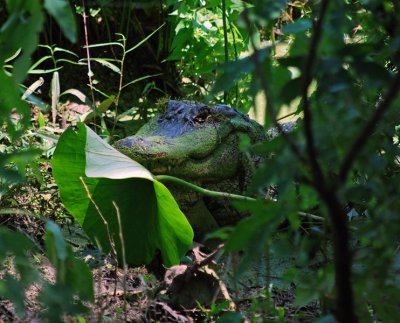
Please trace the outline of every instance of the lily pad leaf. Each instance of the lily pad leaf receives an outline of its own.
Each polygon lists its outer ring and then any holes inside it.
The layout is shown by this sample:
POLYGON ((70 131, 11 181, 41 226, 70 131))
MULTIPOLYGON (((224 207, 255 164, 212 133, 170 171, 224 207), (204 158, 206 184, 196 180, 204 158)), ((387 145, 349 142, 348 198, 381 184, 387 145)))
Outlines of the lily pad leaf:
POLYGON ((105 142, 86 126, 82 123, 78 123, 78 131, 68 128, 60 138, 52 160, 53 174, 60 191, 61 197, 66 208, 81 225, 85 232, 107 252, 111 251, 111 244, 115 245, 120 262, 122 257, 121 244, 125 245, 126 261, 129 265, 149 264, 159 249, 164 265, 169 266, 179 263, 180 259, 191 246, 193 238, 193 230, 171 194, 163 184, 155 180, 149 171, 139 164, 119 152, 105 142), (118 227, 118 214, 121 221, 124 241, 120 241, 118 227), (118 212, 114 206, 113 201, 118 207, 118 212))

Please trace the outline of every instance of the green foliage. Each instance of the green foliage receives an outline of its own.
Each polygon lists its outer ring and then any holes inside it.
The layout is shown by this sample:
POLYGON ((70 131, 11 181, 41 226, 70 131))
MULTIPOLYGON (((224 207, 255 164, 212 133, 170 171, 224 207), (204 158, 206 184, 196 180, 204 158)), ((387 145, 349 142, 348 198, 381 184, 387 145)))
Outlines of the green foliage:
MULTIPOLYGON (((44 21, 44 15, 41 1, 36 0, 30 1, 15 0, 6 2, 8 13, 7 19, 0 30, 0 67, 13 60, 13 66, 11 74, 4 69, 0 69, 0 82, 1 86, 0 91, 0 124, 7 126, 5 136, 9 137, 11 141, 19 137, 29 124, 29 111, 27 103, 21 99, 21 92, 18 84, 24 80, 29 69, 30 63, 30 56, 36 48, 38 41, 38 37, 44 21)), ((21 181, 24 177, 26 165, 34 159, 37 155, 37 151, 29 148, 22 151, 15 150, 1 153, 0 158, 1 169, 0 174, 0 183, 3 190, 12 183, 21 181)), ((67 17, 72 13, 68 5, 56 11, 67 17)), ((72 36, 73 27, 67 29, 64 25, 62 30, 72 36)), ((69 4, 63 0, 56 2, 60 5, 69 4)), ((53 9, 54 5, 49 4, 48 7, 53 9)))
MULTIPOLYGON (((399 165, 398 125, 400 121, 397 109, 400 103, 397 94, 400 88, 399 64, 400 22, 398 3, 390 1, 377 0, 365 2, 327 1, 310 4, 312 15, 310 20, 303 18, 288 24, 282 29, 285 33, 280 40, 287 48, 287 54, 280 57, 274 55, 274 50, 256 52, 249 57, 250 66, 239 60, 231 63, 216 84, 217 90, 231 86, 246 72, 254 71, 254 84, 266 94, 269 122, 277 126, 276 117, 283 108, 295 99, 300 99, 297 128, 291 133, 251 149, 267 155, 273 149, 275 157, 266 159, 254 177, 252 192, 258 192, 271 185, 278 187, 278 198, 275 206, 258 205, 251 218, 242 221, 230 235, 226 246, 226 250, 246 250, 245 256, 239 268, 247 268, 262 250, 274 254, 281 249, 282 240, 286 240, 289 248, 299 253, 296 260, 298 268, 318 263, 317 280, 298 280, 297 303, 303 305, 316 298, 324 299, 328 313, 334 313, 337 320, 343 322, 368 321, 376 317, 384 321, 393 320, 400 295, 397 263, 399 242, 398 235, 400 205, 397 200, 399 165), (307 225, 303 234, 298 230, 305 225, 298 218, 298 211, 325 217, 323 225, 313 222, 307 225), (276 226, 286 219, 288 223, 287 233, 272 239, 276 226)), ((276 24, 276 19, 285 7, 285 2, 276 2, 271 6, 262 1, 253 1, 254 7, 244 14, 244 21, 249 29, 251 24, 259 22, 270 28, 276 24)), ((287 275, 291 281, 294 275, 287 275)))
MULTIPOLYGON (((14 55, 17 51, 21 49, 21 54, 16 60, 13 65, 14 66, 12 76, 8 76, 2 69, 0 72, 0 81, 2 85, 0 92, 1 106, 0 123, 7 123, 9 134, 16 135, 17 128, 10 119, 10 112, 14 107, 19 114, 26 116, 19 122, 23 126, 27 126, 29 121, 27 117, 28 111, 26 103, 21 100, 19 90, 17 84, 25 79, 28 70, 30 65, 30 56, 36 48, 38 41, 38 36, 43 24, 44 18, 41 1, 35 0, 27 2, 19 0, 7 1, 7 7, 9 14, 6 22, 4 23, 0 32, 0 65, 3 66, 6 60, 14 55)), ((62 9, 58 8, 57 13, 68 18, 71 14, 70 8, 64 0, 56 2, 63 5, 62 9)), ((72 37, 74 23, 69 26, 62 26, 63 31, 72 37)), ((54 5, 47 4, 47 9, 53 9, 54 5)), ((19 127, 20 131, 24 128, 19 127)))
POLYGON ((114 248, 122 264, 122 243, 126 251, 126 260, 128 264, 147 264, 152 260, 157 249, 161 251, 164 264, 168 266, 179 263, 180 259, 190 247, 193 239, 193 231, 170 193, 163 184, 153 179, 152 175, 140 165, 117 151, 106 143, 91 130, 79 123, 79 132, 74 132, 70 127, 60 138, 52 162, 53 174, 58 185, 65 206, 91 238, 99 243, 102 249, 107 252, 114 248), (119 240, 118 215, 121 220, 124 241, 119 240), (112 201, 118 206, 118 210, 113 206, 112 201))
POLYGON ((46 228, 46 234, 45 243, 48 257, 50 261, 54 266, 56 270, 56 284, 45 284, 44 289, 39 298, 40 302, 46 305, 47 308, 42 316, 50 322, 57 322, 60 318, 60 314, 65 313, 72 315, 80 314, 86 311, 85 307, 81 302, 74 300, 77 295, 81 301, 94 301, 93 281, 91 271, 84 261, 76 258, 73 254, 72 247, 66 243, 62 236, 60 229, 52 222, 48 222, 46 228))
MULTIPOLYGON (((49 55, 46 55, 42 57, 34 63, 32 65, 28 70, 28 74, 43 74, 52 73, 52 77, 50 91, 51 103, 52 119, 53 125, 55 125, 59 102, 61 95, 68 93, 76 94, 78 91, 78 98, 84 95, 77 90, 68 90, 62 93, 61 92, 60 77, 59 70, 63 68, 62 63, 74 64, 76 65, 79 63, 65 58, 58 58, 58 53, 62 53, 69 56, 73 56, 78 57, 76 54, 68 50, 55 46, 43 45, 39 45, 39 47, 45 48, 49 51, 49 55), (49 69, 37 69, 40 65, 47 61, 47 60, 51 60, 53 64, 53 67, 49 69)), ((82 101, 86 101, 84 98, 82 101)), ((27 99, 29 100, 29 96, 27 99)))
MULTIPOLYGON (((30 56, 36 48, 39 33, 43 23, 44 17, 40 1, 32 1, 28 3, 24 3, 23 1, 8 1, 7 4, 9 15, 7 20, 3 25, 0 36, 2 47, 0 58, 0 62, 3 63, 6 59, 10 57, 20 48, 22 48, 21 56, 17 60, 14 65, 14 71, 13 76, 16 82, 20 82, 24 80, 29 64, 29 60, 30 56), (23 18, 27 16, 27 20, 23 18)), ((14 100, 17 102, 21 100, 14 100)))
MULTIPOLYGON (((295 261, 283 277, 296 284, 296 304, 301 306, 320 298, 327 315, 319 321, 391 321, 397 316, 400 293, 398 276, 399 270, 399 146, 399 98, 400 9, 398 2, 386 0, 344 1, 335 0, 303 1, 226 0, 198 1, 165 1, 166 10, 170 10, 171 38, 160 39, 173 48, 167 60, 175 61, 182 77, 194 87, 188 87, 190 97, 207 96, 215 82, 213 96, 220 101, 225 91, 225 100, 248 111, 251 96, 260 91, 266 95, 267 125, 277 125, 277 116, 288 106, 295 108, 299 120, 293 132, 249 149, 267 157, 256 173, 249 193, 263 195, 266 188, 273 184, 278 191, 277 202, 238 203, 237 207, 253 214, 235 227, 218 233, 226 238, 226 252, 245 251, 236 273, 242 275, 260 255, 294 257, 295 261), (314 279, 305 278, 300 271, 311 266, 316 269, 314 279), (310 221, 304 221, 298 214, 308 214, 310 221), (250 56, 240 56, 246 50, 250 56)), ((114 243, 118 251, 122 248, 118 236, 117 213, 121 215, 129 263, 148 263, 157 249, 161 249, 166 265, 177 263, 190 244, 193 234, 170 194, 163 186, 131 161, 122 165, 129 176, 111 166, 119 165, 113 157, 99 160, 99 154, 87 153, 94 137, 80 124, 78 134, 69 129, 63 136, 53 164, 56 178, 67 207, 91 236, 97 237, 106 252, 114 243), (88 196, 92 197, 106 219, 106 226, 88 196), (127 209, 133 202, 138 206, 134 217, 127 209), (134 178, 139 170, 144 178, 134 178), (115 200, 119 211, 110 202, 115 200), (86 191, 80 177, 88 187, 86 191)), ((22 100, 19 86, 28 72, 38 72, 38 65, 32 67, 29 59, 36 47, 44 19, 42 4, 59 23, 65 35, 73 41, 75 32, 71 11, 66 1, 8 0, 5 4, 9 14, 0 31, 0 64, 7 67, 0 70, 0 121, 4 127, 1 140, 9 146, 0 154, 1 184, 5 187, 22 179, 27 165, 38 153, 30 148, 19 150, 10 146, 29 125, 28 105, 22 100)), ((71 250, 61 239, 57 229, 49 224, 46 242, 49 257, 57 269, 57 283, 44 289, 48 294, 41 299, 49 305, 48 319, 57 321, 61 312, 75 313, 82 308, 73 299, 73 293, 88 301, 92 298, 91 281, 83 264, 72 257, 71 250)), ((0 242, 0 259, 8 261, 6 254, 11 253, 20 277, 8 275, 0 282, 0 293, 14 302, 18 313, 23 314, 22 291, 38 277, 26 259, 26 251, 35 249, 27 237, 1 229, 0 242)), ((111 1, 100 1, 98 7, 89 8, 92 16, 105 18, 108 41, 91 46, 112 46, 123 49, 123 59, 92 58, 120 77, 120 86, 115 98, 109 95, 99 108, 103 113, 120 96, 122 89, 149 76, 129 81, 123 80, 124 57, 136 47, 127 49, 125 36, 112 43, 110 24, 111 1)), ((131 6, 119 16, 116 29, 126 35, 131 26, 131 6)), ((54 73, 54 98, 60 97, 59 75, 54 73)), ((53 58, 57 48, 49 45, 50 53, 34 64, 53 58)), ((241 321, 240 314, 226 314, 220 319, 241 321)), ((58 73, 59 65, 56 61, 50 72, 58 73)), ((276 319, 282 319, 283 313, 276 308, 276 319)), ((106 146, 97 139, 94 149, 106 146)), ((259 302, 256 311, 264 306, 259 302)))
POLYGON ((197 305, 200 310, 203 314, 204 316, 204 320, 208 322, 208 321, 212 321, 214 318, 219 316, 225 311, 229 308, 230 303, 227 299, 218 304, 212 303, 209 310, 204 307, 197 300, 197 305))
MULTIPOLYGON (((248 35, 246 29, 239 29, 234 23, 244 8, 239 1, 226 0, 225 14, 220 1, 167 1, 171 11, 170 15, 174 28, 174 36, 171 45, 172 52, 167 59, 176 61, 182 77, 187 78, 186 83, 193 85, 186 90, 189 96, 194 96, 193 90, 199 96, 204 96, 208 94, 215 79, 218 74, 217 70, 225 61, 238 59, 239 54, 248 49, 248 35), (224 14, 225 16, 226 28, 224 28, 224 14), (226 36, 227 44, 225 44, 224 36, 226 36)), ((247 110, 246 104, 249 98, 243 93, 244 87, 248 85, 243 81, 235 94, 228 100, 241 108, 247 110)), ((221 96, 217 96, 216 100, 221 100, 221 96)))
POLYGON ((93 301, 94 296, 93 291, 93 282, 90 270, 86 264, 81 260, 75 258, 72 252, 72 247, 66 244, 62 236, 59 228, 52 222, 48 222, 47 225, 45 242, 47 255, 49 259, 54 266, 56 271, 56 277, 54 285, 44 280, 28 258, 38 251, 32 241, 24 235, 4 228, 0 228, 0 262, 4 267, 8 268, 7 272, 0 282, 0 295, 5 298, 10 300, 15 306, 17 315, 23 317, 25 310, 25 290, 34 283, 42 285, 41 291, 38 298, 44 309, 43 317, 50 322, 59 322, 61 315, 72 315, 86 312, 87 308, 80 301, 93 301), (14 267, 14 272, 9 269, 14 267))
MULTIPOLYGON (((46 247, 48 256, 55 266, 57 276, 55 285, 43 281, 28 257, 38 251, 32 241, 22 234, 0 227, 0 263, 8 269, 0 284, 0 292, 1 296, 9 299, 15 306, 16 314, 23 317, 25 308, 24 301, 26 289, 34 283, 42 284, 42 288, 39 298, 45 308, 44 317, 50 322, 60 322, 61 315, 68 314, 82 313, 86 311, 86 307, 81 304, 80 300, 93 301, 93 285, 91 272, 83 261, 74 258, 71 247, 66 245, 57 226, 50 222, 47 227, 46 247)), ((22 100, 19 85, 25 78, 28 72, 30 64, 30 57, 36 47, 44 19, 44 14, 41 1, 35 0, 30 1, 10 0, 6 2, 8 13, 7 19, 0 30, 0 65, 11 68, 11 72, 1 68, 0 73, 0 122, 3 127, 1 137, 13 143, 29 125, 29 110, 26 102, 22 100)), ((23 150, 12 146, 2 149, 0 157, 1 170, 0 175, 0 182, 3 190, 23 179, 27 165, 38 155, 39 150, 23 146, 23 150)), ((76 27, 73 21, 71 9, 67 1, 45 1, 45 8, 59 21, 62 30, 70 40, 76 40, 76 27)), ((53 54, 53 47, 49 47, 53 54)))
MULTIPOLYGON (((117 36, 121 37, 114 42, 101 43, 89 45, 88 48, 106 47, 113 46, 118 46, 122 50, 121 59, 113 58, 90 58, 89 57, 89 61, 97 62, 104 66, 108 68, 115 73, 119 74, 119 84, 118 91, 115 95, 115 104, 118 108, 119 99, 123 90, 127 87, 135 84, 136 83, 162 74, 147 75, 131 81, 125 83, 124 76, 124 71, 126 56, 131 52, 135 50, 147 41, 165 25, 161 25, 161 26, 151 33, 149 35, 133 46, 127 49, 127 40, 124 35, 119 33, 118 32, 117 36)), ((109 98, 110 96, 99 90, 93 87, 96 91, 109 98)), ((84 59, 87 61, 88 59, 84 59)))
POLYGON ((12 254, 14 257, 13 261, 15 265, 15 271, 19 274, 21 279, 18 279, 14 276, 10 274, 6 274, 4 278, 0 282, 0 295, 11 300, 15 306, 17 314, 21 316, 24 314, 25 305, 24 304, 24 292, 27 287, 38 279, 38 274, 36 270, 32 268, 31 264, 27 258, 27 252, 35 250, 35 247, 31 240, 20 233, 13 232, 4 228, 0 227, 0 263, 4 266, 5 261, 8 259, 10 262, 9 267, 11 264, 11 259, 8 257, 12 254))

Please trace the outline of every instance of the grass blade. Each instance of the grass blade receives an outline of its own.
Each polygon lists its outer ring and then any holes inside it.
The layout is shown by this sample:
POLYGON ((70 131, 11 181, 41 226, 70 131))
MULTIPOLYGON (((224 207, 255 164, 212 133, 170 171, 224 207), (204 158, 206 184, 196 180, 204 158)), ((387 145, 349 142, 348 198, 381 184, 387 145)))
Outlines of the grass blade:
POLYGON ((121 74, 121 71, 119 67, 113 64, 106 60, 97 58, 91 58, 91 60, 97 62, 106 67, 107 67, 113 71, 119 74, 121 74))
POLYGON ((130 82, 129 82, 122 87, 121 90, 128 86, 136 83, 149 78, 159 76, 163 74, 164 73, 157 73, 159 74, 154 74, 141 77, 130 82))
POLYGON ((127 54, 140 46, 144 43, 157 32, 165 25, 165 23, 163 24, 158 28, 150 34, 145 38, 131 48, 126 51, 125 54, 127 54))
POLYGON ((106 42, 108 43, 103 43, 93 44, 88 46, 84 46, 84 48, 92 48, 99 47, 110 46, 114 46, 114 45, 123 47, 123 45, 121 43, 117 42, 106 42))

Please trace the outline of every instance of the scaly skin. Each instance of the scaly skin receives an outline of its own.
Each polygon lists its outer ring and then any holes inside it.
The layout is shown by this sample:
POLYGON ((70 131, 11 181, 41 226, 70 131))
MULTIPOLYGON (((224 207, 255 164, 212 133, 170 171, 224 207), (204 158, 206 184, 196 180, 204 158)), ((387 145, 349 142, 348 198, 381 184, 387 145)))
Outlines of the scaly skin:
MULTIPOLYGON (((252 164, 256 163, 256 157, 246 156, 239 151, 239 134, 248 134, 252 143, 267 139, 263 127, 242 113, 221 105, 212 107, 185 101, 171 101, 167 105, 165 112, 153 118, 139 130, 135 136, 128 137, 115 143, 115 147, 120 151, 143 165, 156 175, 163 174, 175 176, 192 182, 208 189, 239 194, 243 194, 251 177, 252 164)), ((206 208, 198 205, 201 200, 197 193, 190 192, 174 185, 168 185, 182 209, 188 217, 194 227, 195 231, 208 231, 213 228, 203 228, 197 229, 193 222, 205 222, 204 217, 198 214, 191 215, 191 210, 196 209, 203 213, 208 209, 213 217, 215 226, 231 224, 237 221, 242 215, 227 206, 226 201, 205 199, 206 208)))

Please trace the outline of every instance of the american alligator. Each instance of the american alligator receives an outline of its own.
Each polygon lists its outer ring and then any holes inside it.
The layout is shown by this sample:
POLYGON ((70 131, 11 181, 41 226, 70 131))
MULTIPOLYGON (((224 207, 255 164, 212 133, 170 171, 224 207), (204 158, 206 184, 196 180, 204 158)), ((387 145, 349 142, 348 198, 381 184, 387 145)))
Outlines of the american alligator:
MULTIPOLYGON (((241 153, 239 149, 240 135, 245 134, 250 138, 252 144, 266 139, 267 135, 262 126, 252 120, 248 116, 225 105, 210 106, 187 101, 180 101, 170 100, 167 104, 164 112, 154 117, 134 135, 116 142, 115 147, 120 151, 146 167, 154 174, 163 174, 175 176, 189 181, 208 189, 238 194, 244 194, 251 177, 252 171, 260 160, 258 156, 251 156, 241 153)), ((228 202, 220 199, 203 198, 196 193, 175 185, 167 184, 169 188, 191 223, 198 236, 217 227, 234 223, 244 215, 231 208, 228 202)))

